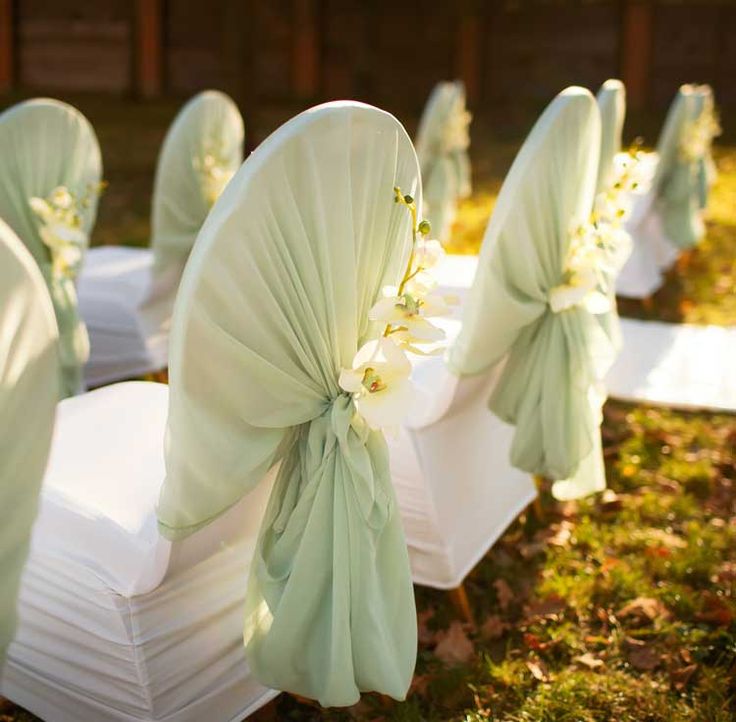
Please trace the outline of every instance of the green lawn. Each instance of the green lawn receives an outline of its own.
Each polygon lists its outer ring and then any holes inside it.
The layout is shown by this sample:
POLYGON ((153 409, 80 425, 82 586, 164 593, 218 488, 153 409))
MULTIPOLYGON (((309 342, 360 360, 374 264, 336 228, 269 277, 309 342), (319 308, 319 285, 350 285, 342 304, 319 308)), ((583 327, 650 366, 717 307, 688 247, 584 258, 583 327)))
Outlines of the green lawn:
MULTIPOLYGON (((302 720, 560 722, 728 722, 736 716, 736 416, 676 412, 611 402, 606 405, 603 432, 610 490, 604 494, 576 503, 559 504, 544 495, 545 520, 523 514, 465 582, 476 617, 475 627, 459 624, 444 593, 417 587, 420 645, 417 672, 408 700, 402 704, 369 694, 353 709, 328 712, 283 695, 256 716, 261 720, 302 720)), ((81 99, 80 104, 99 132, 110 187, 103 201, 94 243, 147 243, 149 203, 156 149, 176 106, 172 103, 138 106, 81 99)), ((626 314, 678 320, 736 325, 736 146, 718 148, 720 177, 714 191, 707 237, 684 271, 671 273, 649 311, 632 302, 621 309, 626 314)), ((518 139, 484 141, 476 127, 473 150, 476 194, 462 206, 452 250, 465 253, 476 252, 501 181, 519 145, 518 139)), ((35 719, 19 710, 7 709, 0 721, 35 719)), ((274 119, 260 118, 256 139, 276 125, 274 119)))

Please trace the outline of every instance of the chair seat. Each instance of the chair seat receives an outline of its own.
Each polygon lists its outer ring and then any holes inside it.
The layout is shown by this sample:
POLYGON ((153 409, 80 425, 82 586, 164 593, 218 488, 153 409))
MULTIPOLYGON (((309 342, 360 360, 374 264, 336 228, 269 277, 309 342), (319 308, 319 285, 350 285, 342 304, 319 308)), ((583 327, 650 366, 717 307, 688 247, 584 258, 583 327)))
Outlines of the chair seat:
MULTIPOLYGON (((419 391, 415 409, 397 436, 387 435, 392 475, 410 555, 413 580, 417 583, 442 589, 456 588, 517 516, 537 495, 531 476, 512 467, 509 461, 513 430, 488 410, 487 402, 498 372, 460 379, 451 373, 441 356, 415 357, 412 378, 419 391)), ((446 269, 439 274, 445 283, 462 283, 473 269, 473 264, 463 256, 463 261, 454 265, 455 276, 446 269)), ((457 318, 436 320, 444 329, 450 344, 462 326, 457 318)))
POLYGON ((91 249, 87 254, 84 267, 79 279, 78 290, 80 312, 88 329, 91 345, 90 358, 85 369, 85 381, 91 387, 131 378, 166 368, 168 361, 168 334, 176 289, 153 302, 148 301, 152 285, 153 252, 149 249, 110 246, 91 249))
POLYGON ((250 562, 273 474, 213 524, 182 541, 172 543, 159 536, 155 510, 165 473, 163 448, 168 406, 167 385, 130 381, 61 401, 34 533, 19 598, 20 622, 2 682, 2 694, 50 722, 127 722, 142 721, 197 722, 202 719, 239 720, 277 694, 255 683, 245 662, 242 641, 243 610, 250 562))
POLYGON ((161 384, 131 382, 108 387, 62 401, 58 406, 57 419, 32 545, 36 551, 74 560, 94 571, 107 586, 121 594, 131 595, 155 588, 165 574, 171 545, 158 534, 155 508, 165 475, 163 446, 168 403, 168 388, 161 384))

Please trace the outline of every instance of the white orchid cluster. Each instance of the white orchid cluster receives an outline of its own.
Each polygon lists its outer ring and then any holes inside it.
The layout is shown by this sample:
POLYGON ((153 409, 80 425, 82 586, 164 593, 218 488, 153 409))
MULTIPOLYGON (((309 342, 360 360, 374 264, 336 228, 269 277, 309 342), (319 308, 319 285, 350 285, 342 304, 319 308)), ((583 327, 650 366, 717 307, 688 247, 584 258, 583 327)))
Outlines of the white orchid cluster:
POLYGON ((46 198, 32 197, 29 202, 31 208, 41 222, 39 234, 45 245, 49 248, 52 264, 52 273, 55 278, 76 278, 88 239, 88 234, 83 228, 82 210, 89 207, 94 197, 100 195, 106 184, 103 182, 98 184, 90 184, 84 196, 79 197, 64 186, 55 187, 46 198))
POLYGON ((686 162, 696 162, 702 160, 710 149, 714 138, 720 135, 722 131, 718 116, 711 104, 706 104, 698 118, 687 125, 683 131, 679 147, 680 156, 686 162))
POLYGON ((552 311, 558 313, 579 306, 594 314, 606 313, 611 310, 610 279, 621 266, 630 246, 630 237, 622 225, 629 212, 629 195, 639 191, 651 182, 651 175, 643 153, 633 148, 627 152, 617 154, 614 160, 613 180, 609 187, 596 196, 591 217, 586 223, 573 227, 570 232, 571 237, 565 262, 563 283, 550 291, 549 304, 552 311))
POLYGON ((224 159, 224 155, 220 148, 216 147, 216 143, 209 143, 203 154, 193 159, 193 167, 199 175, 202 193, 208 205, 213 206, 234 174, 234 170, 228 167, 224 159))
POLYGON ((440 143, 442 152, 449 153, 466 150, 470 144, 469 126, 472 120, 472 115, 464 106, 460 98, 458 98, 451 110, 442 130, 440 143))
POLYGON ((426 221, 417 222, 417 211, 414 199, 395 188, 395 202, 402 204, 410 211, 412 222, 412 246, 406 269, 398 287, 384 287, 382 296, 369 311, 369 319, 384 326, 381 337, 364 344, 354 357, 351 369, 342 369, 338 380, 339 386, 353 397, 356 410, 373 430, 396 426, 404 415, 414 393, 414 387, 410 379, 411 363, 406 353, 429 355, 441 353, 444 349, 437 345, 445 339, 445 332, 433 323, 431 319, 448 315, 457 299, 438 293, 436 283, 429 271, 445 254, 438 241, 427 239, 431 225, 426 221))

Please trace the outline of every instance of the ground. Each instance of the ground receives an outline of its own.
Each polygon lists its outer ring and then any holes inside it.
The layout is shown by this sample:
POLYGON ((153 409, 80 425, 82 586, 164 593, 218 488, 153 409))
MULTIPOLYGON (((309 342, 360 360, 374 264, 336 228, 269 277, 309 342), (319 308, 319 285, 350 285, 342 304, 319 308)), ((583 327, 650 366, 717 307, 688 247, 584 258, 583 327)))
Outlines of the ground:
MULTIPOLYGON (((558 504, 545 494, 541 520, 530 511, 519 518, 465 581, 476 620, 473 626, 459 622, 444 592, 416 588, 420 637, 417 672, 407 701, 400 703, 369 694, 353 709, 328 712, 283 695, 256 716, 260 720, 315 720, 515 722, 728 722, 736 716, 736 416, 681 412, 610 402, 606 405, 603 432, 609 491, 577 503, 558 504)), ((714 190, 706 238, 687 265, 672 272, 648 311, 635 302, 622 305, 623 314, 679 321, 736 325, 736 145, 718 148, 719 180, 714 190)), ((148 233, 147 216, 155 151, 174 108, 173 104, 118 108, 92 99, 80 103, 99 131, 109 185, 94 242, 145 244, 148 233)), ((496 134, 482 126, 474 131, 475 195, 461 206, 452 251, 466 253, 476 252, 501 181, 519 145, 519 133, 496 134)), ((0 713, 0 722, 34 720, 26 712, 10 709, 0 713)), ((261 136, 270 126, 262 120, 261 136)))

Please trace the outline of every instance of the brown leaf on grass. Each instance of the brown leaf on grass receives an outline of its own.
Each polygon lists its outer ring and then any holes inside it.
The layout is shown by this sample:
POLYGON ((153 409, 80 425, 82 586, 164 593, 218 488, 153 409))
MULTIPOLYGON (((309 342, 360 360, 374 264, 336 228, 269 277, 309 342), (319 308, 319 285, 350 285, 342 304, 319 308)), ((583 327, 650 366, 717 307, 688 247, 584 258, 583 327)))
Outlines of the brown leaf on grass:
POLYGON ((712 592, 704 592, 704 605, 702 611, 695 615, 698 620, 724 627, 729 626, 734 620, 734 612, 724 598, 712 592))
POLYGON ((661 656, 653 647, 642 641, 630 638, 626 638, 627 654, 627 658, 630 664, 636 669, 642 671, 650 671, 656 668, 661 663, 661 656))
POLYGON ((577 501, 573 500, 558 503, 558 507, 560 515, 564 518, 571 518, 577 516, 579 511, 579 505, 577 501))
POLYGON ((433 675, 427 674, 421 675, 415 674, 412 679, 409 690, 409 694, 416 694, 423 697, 427 692, 428 685, 433 680, 433 675))
POLYGON ((524 623, 529 624, 542 619, 555 619, 561 617, 564 613, 567 607, 566 601, 556 596, 551 596, 545 599, 535 601, 524 607, 524 623))
POLYGON ((539 531, 535 536, 536 540, 547 543, 547 544, 564 548, 569 546, 574 526, 569 520, 564 520, 558 524, 552 524, 548 527, 539 531))
POLYGON ((417 613, 418 635, 418 641, 420 645, 429 646, 433 644, 436 640, 436 632, 430 629, 429 628, 427 623, 433 618, 435 613, 433 609, 426 609, 417 613))
POLYGON ((514 592, 506 581, 502 578, 498 578, 493 582, 499 604, 502 610, 506 611, 509 605, 515 598, 514 592))
POLYGON ((491 615, 484 622, 480 629, 481 638, 488 640, 492 640, 497 639, 503 636, 504 632, 510 628, 510 625, 497 615, 491 615))
POLYGON ((526 560, 530 559, 544 552, 546 548, 546 544, 540 541, 533 541, 531 542, 523 542, 518 544, 517 548, 522 558, 526 560))
POLYGON ((728 561, 726 561, 718 569, 715 576, 715 581, 719 583, 730 582, 736 580, 736 563, 728 561))
POLYGON ((437 633, 438 643, 433 653, 443 662, 447 664, 462 664, 467 662, 474 656, 475 652, 474 645, 468 637, 461 622, 454 620, 446 631, 437 633))
POLYGON ((625 605, 615 614, 619 619, 632 618, 637 622, 644 624, 654 622, 660 619, 667 619, 670 615, 669 610, 658 600, 654 598, 642 597, 638 597, 625 605))
POLYGON ((600 500, 601 509, 609 512, 621 510, 623 506, 623 500, 613 489, 607 488, 603 493, 600 500))
POLYGON ((694 674, 697 670, 698 666, 697 664, 692 664, 673 670, 670 673, 670 680, 673 687, 676 691, 683 691, 687 686, 694 674))
POLYGON ((533 658, 526 661, 526 665, 534 678, 541 682, 546 682, 550 681, 550 677, 548 669, 545 663, 540 658, 533 658))
POLYGON ((587 652, 582 655, 577 656, 573 658, 573 661, 584 667, 593 670, 603 667, 605 664, 602 660, 593 656, 590 652, 587 652))
POLYGON ((686 540, 681 537, 661 529, 653 528, 646 531, 646 537, 648 538, 660 542, 663 546, 673 548, 686 548, 688 545, 686 540))

